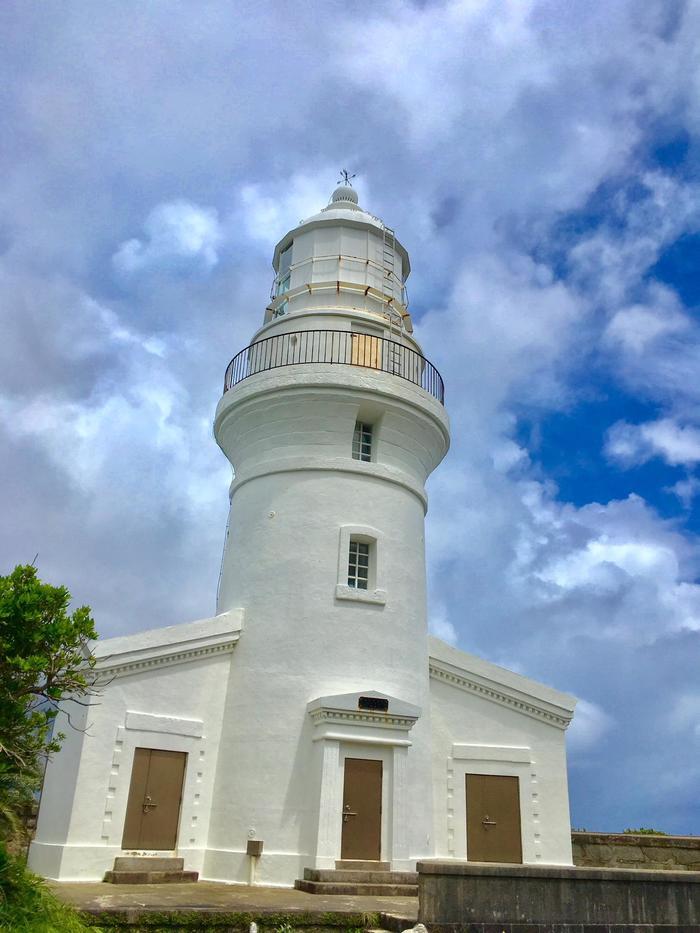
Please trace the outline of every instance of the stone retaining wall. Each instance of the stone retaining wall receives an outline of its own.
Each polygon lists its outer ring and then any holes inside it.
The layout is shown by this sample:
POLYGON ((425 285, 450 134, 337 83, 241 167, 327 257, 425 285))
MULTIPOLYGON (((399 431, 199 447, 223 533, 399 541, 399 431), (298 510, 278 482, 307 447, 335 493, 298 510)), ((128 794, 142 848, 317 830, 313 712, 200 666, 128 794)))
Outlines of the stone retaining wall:
POLYGON ((433 933, 542 933, 601 933, 613 930, 617 933, 676 931, 700 933, 700 872, 670 872, 552 866, 490 865, 465 862, 441 861, 419 861, 419 920, 433 933))
POLYGON ((572 832, 573 861, 575 866, 623 868, 700 871, 700 837, 616 834, 572 832))

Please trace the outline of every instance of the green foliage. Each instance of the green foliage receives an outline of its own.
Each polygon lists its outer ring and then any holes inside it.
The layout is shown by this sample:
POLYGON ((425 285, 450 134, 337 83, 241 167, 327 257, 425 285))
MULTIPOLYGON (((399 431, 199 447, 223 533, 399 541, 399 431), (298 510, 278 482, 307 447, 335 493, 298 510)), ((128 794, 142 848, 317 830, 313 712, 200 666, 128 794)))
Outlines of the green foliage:
POLYGON ((19 771, 12 765, 6 761, 0 760, 0 839, 8 840, 13 838, 21 844, 24 827, 35 807, 34 791, 36 782, 33 773, 27 774, 19 771))
POLYGON ((63 734, 50 735, 60 702, 70 695, 72 702, 77 702, 92 690, 94 661, 89 648, 89 641, 97 637, 88 607, 82 607, 69 614, 70 594, 66 588, 44 584, 38 579, 36 567, 17 566, 8 576, 0 576, 0 839, 7 839, 16 829, 22 810, 30 806, 40 781, 43 758, 59 749, 63 734))
POLYGON ((632 828, 624 829, 623 834, 638 835, 653 835, 664 836, 669 835, 663 831, 650 828, 641 827, 636 829, 632 828))
POLYGON ((0 845, 0 930, 14 931, 14 933, 81 933, 99 928, 85 924, 74 910, 63 904, 54 896, 41 879, 26 871, 20 859, 10 856, 4 848, 0 845))
POLYGON ((349 914, 334 912, 318 913, 314 912, 264 913, 192 910, 174 909, 162 912, 148 910, 136 920, 124 910, 101 913, 94 918, 100 930, 109 931, 127 928, 132 933, 154 933, 158 931, 220 930, 248 933, 252 922, 256 922, 261 933, 274 933, 281 930, 293 931, 293 933, 360 933, 369 927, 378 927, 380 922, 378 913, 353 913, 349 914))

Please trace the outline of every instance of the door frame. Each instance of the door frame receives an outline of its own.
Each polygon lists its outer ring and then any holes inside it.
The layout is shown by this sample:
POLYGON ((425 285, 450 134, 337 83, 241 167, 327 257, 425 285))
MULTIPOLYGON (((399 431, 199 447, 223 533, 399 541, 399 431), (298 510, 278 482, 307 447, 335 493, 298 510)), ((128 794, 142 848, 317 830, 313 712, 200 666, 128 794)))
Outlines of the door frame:
MULTIPOLYGON (((478 779, 483 778, 509 782, 507 786, 514 788, 517 799, 517 838, 519 854, 519 858, 515 860, 509 859, 472 859, 476 861, 497 862, 519 865, 523 864, 522 845, 523 830, 520 781, 519 777, 511 775, 497 774, 482 774, 471 771, 466 773, 465 778, 466 828, 466 838, 468 859, 470 854, 470 833, 469 826, 470 822, 469 791, 470 778, 478 779)), ((489 808, 485 811, 481 809, 481 815, 485 817, 485 813, 493 813, 493 817, 500 821, 500 813, 489 808)))
MULTIPOLYGON (((342 838, 342 790, 345 772, 345 758, 373 760, 382 762, 382 781, 380 835, 380 860, 391 860, 391 809, 392 797, 390 783, 391 770, 393 761, 393 749, 374 747, 359 743, 353 744, 343 742, 340 749, 341 781, 341 803, 338 813, 338 821, 341 825, 341 840, 342 838)), ((341 859, 341 851, 339 847, 337 858, 341 859)))
MULTIPOLYGON (((178 751, 170 749, 164 749, 150 744, 149 746, 135 746, 133 751, 131 772, 129 778, 129 787, 125 812, 123 836, 126 831, 126 817, 129 811, 129 800, 131 796, 131 789, 137 752, 144 751, 151 753, 158 752, 173 755, 182 756, 180 760, 182 765, 182 776, 179 788, 180 792, 174 829, 174 846, 170 849, 163 849, 158 851, 177 851, 179 846, 184 793, 189 763, 189 756, 187 752, 178 751)), ((146 772, 146 780, 144 784, 144 790, 148 789, 148 776, 150 771, 152 758, 150 758, 146 772)), ((137 809, 140 805, 135 796, 134 805, 137 809)), ((138 850, 144 847, 138 846, 138 850)), ((122 837, 122 848, 124 848, 122 837)))
POLYGON ((201 817, 208 811, 209 797, 212 776, 209 755, 205 756, 208 744, 204 738, 204 723, 199 720, 188 720, 142 713, 126 712, 124 724, 117 727, 109 766, 101 837, 104 845, 117 850, 116 854, 134 851, 121 849, 135 749, 141 747, 186 753, 188 757, 185 770, 175 850, 144 850, 154 854, 170 854, 192 848, 199 849, 205 843, 206 823, 201 817), (201 797, 201 806, 195 806, 197 795, 201 797))
MULTIPOLYGON (((385 693, 370 690, 339 695, 317 697, 307 703, 307 711, 312 723, 310 739, 314 748, 312 765, 318 777, 318 803, 315 853, 308 867, 323 869, 334 868, 341 851, 342 805, 344 773, 344 759, 348 757, 383 761, 382 799, 381 861, 390 861, 394 870, 409 871, 415 869, 415 860, 410 858, 411 823, 410 804, 410 751, 412 743, 409 733, 421 715, 422 708, 385 693), (387 701, 390 717, 386 712, 363 708, 360 702, 365 695, 387 701)), ((431 764, 427 755, 419 761, 419 767, 431 764)))
POLYGON ((186 825, 192 820, 189 812, 187 821, 185 816, 186 800, 190 805, 193 795, 190 788, 192 781, 193 764, 191 751, 184 747, 174 747, 185 743, 167 741, 175 737, 141 732, 139 739, 134 736, 135 742, 129 744, 128 766, 123 776, 123 784, 120 788, 121 792, 121 811, 120 832, 115 842, 123 852, 137 851, 158 854, 172 854, 192 845, 191 839, 186 839, 186 825), (185 764, 174 848, 161 850, 149 849, 140 850, 122 848, 123 836, 125 826, 132 772, 137 748, 148 748, 153 750, 172 751, 185 754, 185 764))
POLYGON ((531 763, 531 750, 527 747, 507 747, 464 745, 454 745, 448 763, 448 780, 453 786, 453 810, 448 812, 448 839, 453 845, 448 854, 450 858, 468 859, 466 792, 466 773, 497 776, 509 776, 518 778, 519 790, 522 864, 531 864, 537 861, 538 840, 536 819, 539 815, 539 787, 536 766, 531 763))

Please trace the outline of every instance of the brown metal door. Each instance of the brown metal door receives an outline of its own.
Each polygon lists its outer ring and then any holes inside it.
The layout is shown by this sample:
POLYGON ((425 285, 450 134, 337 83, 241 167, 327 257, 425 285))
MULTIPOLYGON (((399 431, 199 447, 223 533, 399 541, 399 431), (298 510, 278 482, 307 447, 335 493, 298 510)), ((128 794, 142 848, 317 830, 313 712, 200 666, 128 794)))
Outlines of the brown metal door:
POLYGON ((379 860, 381 847, 382 761, 346 758, 344 776, 343 812, 341 859, 366 860, 379 860))
POLYGON ((170 850, 176 847, 179 816, 187 753, 141 748, 136 748, 134 756, 122 845, 122 849, 137 849, 170 850))
POLYGON ((467 856, 470 861, 511 863, 522 863, 520 808, 518 778, 509 776, 466 774, 467 843, 467 856))
POLYGON ((380 362, 381 348, 379 338, 367 334, 359 333, 353 333, 351 336, 351 364, 374 368, 380 368, 380 362))

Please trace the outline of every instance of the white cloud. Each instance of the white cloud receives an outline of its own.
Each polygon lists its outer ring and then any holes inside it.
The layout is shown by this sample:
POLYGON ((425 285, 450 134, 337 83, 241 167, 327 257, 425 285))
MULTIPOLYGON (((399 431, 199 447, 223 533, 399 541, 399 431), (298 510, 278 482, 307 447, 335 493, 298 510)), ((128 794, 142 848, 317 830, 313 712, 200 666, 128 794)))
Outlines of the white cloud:
POLYGON ((503 438, 491 452, 494 468, 500 473, 508 473, 516 467, 522 467, 529 463, 529 458, 527 450, 509 439, 503 438))
POLYGON ((669 724, 673 730, 683 733, 689 730, 694 734, 696 738, 700 739, 700 692, 686 692, 677 698, 668 715, 669 724))
MULTIPOLYGON (((639 289, 645 274, 657 261, 664 247, 686 232, 700 228, 700 185, 682 181, 660 171, 653 171, 635 177, 634 195, 622 195, 617 203, 612 202, 613 216, 602 226, 573 246, 569 254, 573 274, 580 284, 609 309, 614 310, 627 299, 630 288, 639 289)), ((660 294, 658 285, 652 284, 649 291, 652 299, 660 294)))
POLYGON ((429 631, 438 638, 450 644, 455 645, 458 640, 458 634, 455 627, 448 617, 445 607, 438 604, 433 606, 430 612, 429 625, 429 631))
POLYGON ((662 338, 691 331, 691 323, 687 315, 682 313, 678 296, 667 287, 654 282, 649 288, 649 303, 632 305, 622 308, 613 315, 603 335, 603 340, 612 346, 617 345, 626 353, 638 355, 653 348, 654 344, 662 338))
POLYGON ((589 541, 586 546, 548 564, 536 575, 543 581, 553 583, 560 589, 571 590, 583 587, 604 590, 618 590, 622 584, 620 570, 624 576, 639 577, 652 577, 661 576, 675 578, 678 573, 678 564, 674 553, 670 548, 661 546, 654 542, 638 542, 634 541, 610 542, 603 536, 599 540, 589 541))
MULTIPOLYGON (((274 5, 250 15, 213 0, 204 16, 147 5, 136 29, 112 4, 96 5, 89 15, 46 12, 31 24, 31 56, 18 41, 0 67, 11 101, 1 194, 3 267, 14 271, 0 286, 13 338, 2 341, 3 460, 13 465, 4 488, 4 560, 41 549, 58 582, 72 582, 95 607, 101 628, 112 633, 201 615, 215 589, 227 503, 228 467, 211 439, 210 420, 224 366, 260 323, 266 299, 271 245, 300 220, 324 207, 342 164, 359 173, 360 202, 390 222, 411 253, 416 335, 445 376, 454 448, 431 482, 427 534, 434 630, 467 648, 586 697, 576 721, 600 743, 603 781, 617 761, 631 772, 658 702, 648 683, 688 693, 698 674, 691 665, 700 610, 697 542, 638 497, 578 507, 568 504, 520 432, 520 415, 572 414, 602 365, 610 387, 641 393, 678 429, 627 436, 631 456, 694 457, 699 392, 700 332, 677 294, 653 281, 653 264, 675 239, 698 228, 698 186, 678 174, 640 169, 661 124, 698 132, 698 6, 665 2, 571 4, 538 0, 375 4, 370 11, 299 6, 289 30, 278 30, 274 5), (210 271, 227 249, 215 275, 158 275, 158 289, 137 289, 121 304, 103 273, 105 251, 124 282, 150 271, 210 271), (141 234, 113 249, 143 221, 145 205, 156 205, 141 234), (605 710, 614 710, 618 728, 605 728, 605 710), (82 487, 71 499, 66 481, 82 487)), ((621 779, 619 797, 589 782, 575 804, 618 809, 642 791, 621 779)), ((557 466, 570 478, 586 465, 574 445, 557 466)), ((694 493, 690 478, 675 494, 694 493)))
MULTIPOLYGON (((241 219, 248 236, 263 243, 269 248, 279 241, 286 232, 294 227, 302 220, 317 213, 327 203, 330 193, 328 180, 338 170, 324 165, 312 174, 297 173, 274 184, 249 184, 242 187, 239 193, 239 212, 235 212, 231 221, 235 224, 241 219)), ((357 178, 353 183, 359 186, 357 178)))
POLYGON ((616 724, 615 720, 599 706, 593 702, 579 698, 576 705, 574 718, 567 731, 567 745, 569 752, 578 753, 591 750, 598 746, 605 734, 611 730, 616 724))
POLYGON ((150 212, 143 225, 145 235, 144 239, 131 239, 122 243, 111 259, 118 272, 128 275, 150 267, 156 267, 166 264, 198 264, 208 271, 217 264, 219 257, 218 252, 223 238, 216 210, 202 207, 185 200, 177 200, 158 205, 150 212))
POLYGON ((677 496, 688 510, 691 506, 693 501, 700 493, 700 480, 692 475, 684 479, 679 480, 674 484, 666 488, 667 491, 677 496))
POLYGON ((670 465, 691 465, 700 462, 700 429, 690 425, 680 425, 670 417, 635 425, 622 421, 615 423, 608 431, 606 440, 605 451, 608 457, 626 466, 637 465, 645 462, 654 457, 661 457, 670 465))

